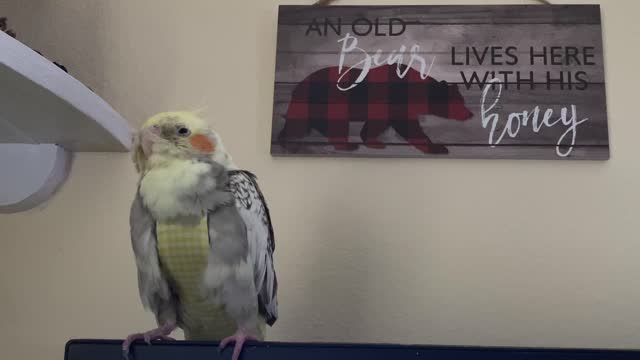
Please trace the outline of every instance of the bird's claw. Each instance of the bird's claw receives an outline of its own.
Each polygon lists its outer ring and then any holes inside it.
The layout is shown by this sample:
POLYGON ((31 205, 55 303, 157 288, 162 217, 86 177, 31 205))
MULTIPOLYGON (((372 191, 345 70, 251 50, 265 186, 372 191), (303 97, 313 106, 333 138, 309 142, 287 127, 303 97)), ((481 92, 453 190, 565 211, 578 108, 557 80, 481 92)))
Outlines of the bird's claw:
POLYGON ((159 335, 155 337, 151 337, 150 335, 146 334, 144 336, 144 341, 149 345, 151 345, 151 341, 155 340, 170 341, 175 341, 175 339, 167 335, 159 335))
POLYGON ((132 334, 127 337, 123 343, 122 348, 123 352, 123 356, 125 360, 129 360, 129 349, 132 343, 138 340, 142 340, 149 345, 151 345, 151 342, 155 340, 170 341, 174 341, 176 340, 168 335, 176 328, 172 325, 168 325, 142 333, 138 333, 132 334))
POLYGON ((234 343, 234 352, 233 350, 232 360, 238 360, 241 352, 246 341, 259 341, 256 337, 246 334, 243 330, 238 330, 235 334, 224 339, 220 343, 218 349, 221 353, 230 343, 234 343))

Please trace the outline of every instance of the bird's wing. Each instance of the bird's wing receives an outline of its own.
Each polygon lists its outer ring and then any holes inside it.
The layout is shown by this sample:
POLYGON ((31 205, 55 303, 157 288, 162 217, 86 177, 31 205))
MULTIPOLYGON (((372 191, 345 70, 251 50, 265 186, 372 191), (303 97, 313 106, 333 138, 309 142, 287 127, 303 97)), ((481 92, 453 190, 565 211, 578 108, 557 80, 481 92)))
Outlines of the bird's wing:
POLYGON ((138 192, 132 204, 130 212, 130 228, 132 245, 138 272, 138 282, 140 297, 144 307, 151 310, 155 315, 159 325, 163 325, 169 322, 177 323, 177 300, 161 270, 157 249, 157 242, 155 221, 143 202, 139 192, 138 192))
POLYGON ((278 313, 277 291, 278 287, 277 279, 273 261, 273 253, 275 249, 275 239, 268 208, 263 195, 256 181, 256 176, 247 171, 239 170, 231 170, 229 174, 229 186, 236 199, 236 207, 246 226, 250 262, 253 266, 255 286, 258 293, 258 311, 264 317, 267 324, 273 325, 277 319, 278 313))

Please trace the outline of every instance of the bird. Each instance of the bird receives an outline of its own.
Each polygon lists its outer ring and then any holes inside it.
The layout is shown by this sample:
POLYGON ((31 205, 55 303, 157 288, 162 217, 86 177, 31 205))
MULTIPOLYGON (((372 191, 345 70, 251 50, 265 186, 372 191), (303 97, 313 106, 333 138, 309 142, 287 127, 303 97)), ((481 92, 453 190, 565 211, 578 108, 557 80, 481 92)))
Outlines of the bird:
POLYGON ((152 341, 174 340, 170 335, 177 328, 184 330, 185 340, 218 341, 220 352, 234 342, 233 360, 238 359, 246 342, 264 340, 267 325, 272 327, 278 318, 277 281, 273 255, 275 248, 274 234, 268 207, 255 175, 236 166, 218 134, 196 112, 168 111, 151 116, 133 136, 132 158, 139 177, 129 216, 131 240, 137 271, 139 293, 142 304, 156 316, 157 328, 127 336, 122 345, 123 353, 128 359, 131 345, 137 340, 152 341))

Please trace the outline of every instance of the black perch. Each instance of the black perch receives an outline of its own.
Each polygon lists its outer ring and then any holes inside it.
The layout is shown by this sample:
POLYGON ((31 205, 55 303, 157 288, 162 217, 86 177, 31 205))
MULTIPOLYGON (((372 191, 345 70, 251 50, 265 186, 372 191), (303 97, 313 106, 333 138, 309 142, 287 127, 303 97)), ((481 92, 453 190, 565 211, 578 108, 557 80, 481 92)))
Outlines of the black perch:
MULTIPOLYGON (((242 360, 265 360, 269 359, 286 360, 406 360, 412 359, 447 360, 619 360, 640 359, 640 350, 573 349, 514 348, 494 347, 428 346, 414 346, 363 344, 338 344, 282 343, 265 342, 263 343, 250 343, 244 347, 242 360)), ((137 343, 132 346, 131 360, 214 360, 231 359, 231 349, 219 354, 217 348, 217 343, 193 342, 154 343, 150 346, 143 343, 137 343)), ((122 360, 122 341, 114 340, 72 340, 67 343, 64 360, 122 360)))

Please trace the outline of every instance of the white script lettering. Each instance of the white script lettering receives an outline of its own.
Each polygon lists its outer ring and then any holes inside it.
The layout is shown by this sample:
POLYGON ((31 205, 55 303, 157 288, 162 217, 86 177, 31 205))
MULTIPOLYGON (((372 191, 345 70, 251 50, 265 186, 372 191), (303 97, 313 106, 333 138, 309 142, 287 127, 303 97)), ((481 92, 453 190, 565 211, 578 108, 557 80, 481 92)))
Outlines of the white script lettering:
POLYGON ((397 64, 397 74, 400 78, 404 78, 414 63, 418 63, 420 70, 420 75, 423 80, 427 78, 435 61, 435 55, 428 66, 426 59, 419 54, 421 48, 417 45, 412 45, 408 55, 406 46, 402 45, 399 50, 394 50, 384 59, 382 50, 377 50, 374 55, 368 54, 365 50, 358 47, 358 39, 348 33, 338 41, 342 46, 339 59, 339 72, 340 76, 338 80, 337 88, 343 91, 347 91, 359 85, 366 77, 373 66, 390 65, 397 64), (356 80, 351 84, 346 87, 341 86, 341 82, 346 75, 353 69, 361 68, 361 72, 356 80), (356 53, 364 56, 361 60, 349 67, 343 72, 346 56, 356 53), (400 65, 404 63, 404 56, 410 55, 405 71, 401 71, 400 65))
POLYGON ((496 131, 500 121, 500 115, 494 111, 499 102, 502 91, 502 84, 499 79, 495 78, 488 82, 483 91, 481 103, 481 113, 482 125, 485 129, 490 126, 488 143, 493 147, 501 143, 504 137, 508 135, 511 138, 516 138, 521 128, 527 126, 531 121, 531 126, 534 133, 538 134, 543 127, 551 128, 559 124, 561 124, 567 127, 566 131, 560 136, 556 144, 556 152, 558 156, 563 157, 569 156, 573 149, 576 141, 578 126, 589 120, 587 117, 578 121, 577 111, 577 107, 573 105, 562 107, 560 111, 560 116, 555 120, 551 120, 553 113, 553 109, 547 108, 540 122, 540 106, 535 106, 532 112, 526 111, 510 113, 498 138, 496 139, 496 131), (487 96, 493 86, 497 86, 497 94, 491 105, 487 107, 487 96), (570 136, 570 144, 566 144, 565 139, 570 136), (571 117, 568 116, 568 108, 571 108, 571 117), (568 147, 563 151, 560 147, 568 147))

